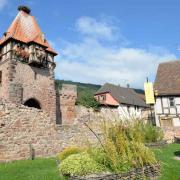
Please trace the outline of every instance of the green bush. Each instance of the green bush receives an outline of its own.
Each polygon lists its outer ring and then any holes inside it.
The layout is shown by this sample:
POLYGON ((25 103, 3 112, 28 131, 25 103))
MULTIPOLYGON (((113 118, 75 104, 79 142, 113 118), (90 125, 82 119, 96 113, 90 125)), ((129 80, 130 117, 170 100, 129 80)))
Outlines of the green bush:
POLYGON ((158 127, 151 125, 153 124, 146 123, 148 124, 145 124, 143 129, 144 131, 144 142, 147 143, 156 142, 162 140, 164 135, 162 129, 158 127))
POLYGON ((90 157, 90 155, 86 153, 82 153, 80 154, 75 154, 70 156, 63 160, 59 167, 60 172, 64 175, 85 175, 95 173, 99 173, 105 171, 105 168, 90 157))
POLYGON ((77 154, 82 152, 82 149, 81 149, 77 147, 69 147, 65 149, 57 155, 58 159, 61 161, 62 161, 68 157, 69 156, 73 154, 77 154))
POLYGON ((100 106, 99 102, 97 101, 96 100, 93 95, 94 94, 88 93, 84 93, 86 94, 82 94, 80 98, 78 99, 77 104, 82 105, 88 108, 93 108, 95 110, 99 110, 100 106))
POLYGON ((163 134, 164 136, 162 129, 158 127, 154 126, 150 123, 146 123, 142 120, 141 119, 137 119, 130 123, 128 125, 125 129, 126 134, 129 139, 131 140, 135 140, 137 142, 148 143, 155 142, 159 141, 163 139, 163 134))
POLYGON ((88 148, 87 152, 91 157, 92 158, 98 163, 103 165, 104 166, 108 169, 110 170, 111 168, 110 169, 111 165, 110 167, 110 161, 105 152, 102 148, 103 147, 96 146, 92 146, 94 147, 89 147, 89 150, 88 148))

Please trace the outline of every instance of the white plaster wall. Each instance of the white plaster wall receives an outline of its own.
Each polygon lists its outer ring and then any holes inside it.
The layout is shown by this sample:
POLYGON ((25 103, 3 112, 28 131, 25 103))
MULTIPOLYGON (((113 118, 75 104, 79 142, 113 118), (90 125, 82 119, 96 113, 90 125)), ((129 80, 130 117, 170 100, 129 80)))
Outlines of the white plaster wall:
POLYGON ((172 107, 170 109, 170 114, 176 114, 176 108, 172 107))
POLYGON ((180 128, 180 119, 178 118, 173 118, 173 126, 179 126, 180 128))
POLYGON ((164 114, 169 114, 169 109, 164 109, 164 114))
POLYGON ((178 98, 175 98, 175 102, 177 106, 179 104, 180 106, 180 97, 176 97, 178 98))
POLYGON ((159 126, 160 126, 160 117, 164 117, 165 115, 169 115, 168 116, 173 118, 173 126, 180 126, 180 118, 176 117, 172 117, 176 115, 176 110, 177 108, 177 113, 180 114, 180 97, 175 97, 174 99, 175 103, 175 107, 170 107, 169 98, 170 97, 163 97, 162 100, 162 105, 161 102, 161 98, 159 97, 157 97, 155 105, 154 104, 155 111, 156 125, 159 126), (170 110, 170 113, 169 110, 167 108, 171 109, 170 110), (163 104, 163 108, 162 106, 163 104))
POLYGON ((177 113, 180 114, 180 105, 178 105, 176 106, 177 110, 177 113))
POLYGON ((163 107, 167 108, 168 106, 169 108, 169 103, 168 98, 164 97, 163 96, 162 101, 163 107))
POLYGON ((156 114, 162 114, 162 112, 161 99, 159 98, 156 99, 155 108, 156 114))

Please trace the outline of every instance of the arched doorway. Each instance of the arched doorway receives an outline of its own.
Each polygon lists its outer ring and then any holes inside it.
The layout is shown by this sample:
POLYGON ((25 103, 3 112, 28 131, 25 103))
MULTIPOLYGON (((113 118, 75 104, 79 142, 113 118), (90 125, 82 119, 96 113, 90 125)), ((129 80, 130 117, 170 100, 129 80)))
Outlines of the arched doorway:
POLYGON ((32 107, 39 109, 41 109, 40 103, 35 99, 33 98, 29 99, 24 103, 25 106, 32 107))

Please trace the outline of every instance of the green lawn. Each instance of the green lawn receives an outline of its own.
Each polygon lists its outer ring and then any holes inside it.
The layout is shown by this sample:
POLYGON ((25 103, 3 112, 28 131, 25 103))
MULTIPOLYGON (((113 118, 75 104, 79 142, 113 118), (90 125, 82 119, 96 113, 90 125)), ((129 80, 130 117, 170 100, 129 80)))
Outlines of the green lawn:
POLYGON ((11 163, 4 164, 0 164, 0 180, 65 180, 65 178, 59 176, 59 175, 55 158, 49 158, 47 159, 42 159, 30 160, 18 161, 11 163))
POLYGON ((160 149, 161 150, 155 150, 156 155, 158 159, 162 162, 162 174, 160 178, 158 179, 163 180, 180 180, 180 161, 174 159, 174 152, 179 151, 180 151, 180 144, 170 144, 165 147, 160 149))
MULTIPOLYGON (((18 161, 11 163, 6 163, 8 164, 1 163, 0 166, 0 180, 65 180, 65 178, 59 176, 59 175, 55 158, 49 158, 47 159, 42 159, 30 160, 18 161)), ((156 155, 159 160, 162 161, 162 175, 159 180, 180 180, 180 161, 174 160, 174 152, 179 151, 180 151, 180 144, 171 144, 166 146, 166 147, 159 150, 155 150, 156 155)))

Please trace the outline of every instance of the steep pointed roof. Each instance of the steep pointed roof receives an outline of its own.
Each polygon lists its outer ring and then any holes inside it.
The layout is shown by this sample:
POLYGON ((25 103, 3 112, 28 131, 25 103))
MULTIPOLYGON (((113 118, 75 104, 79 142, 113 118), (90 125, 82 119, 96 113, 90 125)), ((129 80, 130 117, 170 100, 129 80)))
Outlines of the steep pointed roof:
POLYGON ((16 17, 8 29, 3 37, 0 41, 0 45, 1 45, 9 39, 12 38, 19 41, 26 43, 34 42, 43 46, 47 48, 46 50, 56 55, 58 54, 52 49, 52 48, 46 40, 45 41, 44 35, 41 31, 41 30, 36 21, 34 17, 25 11, 21 9, 20 10, 16 17))
POLYGON ((154 89, 157 91, 158 95, 180 95, 180 62, 178 59, 177 61, 173 61, 161 63, 159 64, 155 81, 154 85, 154 89))

